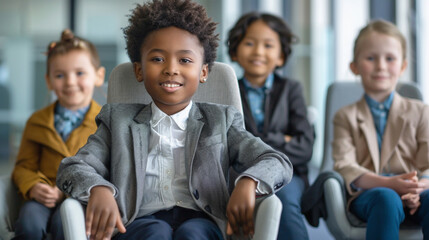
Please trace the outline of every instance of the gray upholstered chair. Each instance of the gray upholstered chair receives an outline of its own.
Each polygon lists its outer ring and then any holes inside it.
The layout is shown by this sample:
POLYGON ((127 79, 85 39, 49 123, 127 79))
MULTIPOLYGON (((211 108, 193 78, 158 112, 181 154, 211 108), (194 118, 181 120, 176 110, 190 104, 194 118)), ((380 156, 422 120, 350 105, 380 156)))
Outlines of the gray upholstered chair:
MULTIPOLYGON (((213 102, 223 104, 233 105, 242 112, 242 108, 241 103, 237 80, 234 72, 232 68, 226 64, 215 62, 211 71, 205 84, 200 84, 198 90, 193 99, 195 101, 213 102)), ((114 103, 119 102, 124 103, 147 103, 151 102, 151 98, 147 93, 143 83, 137 82, 134 75, 131 63, 124 63, 116 67, 112 72, 109 79, 108 86, 107 103, 114 103)), ((275 195, 266 198, 259 203, 256 213, 255 233, 253 239, 258 240, 265 240, 276 239, 282 206, 280 200, 275 195)), ((84 228, 84 215, 82 207, 78 201, 70 198, 65 201, 62 206, 61 213, 66 236, 66 239, 71 239, 75 240, 86 239, 84 228)))
POLYGON ((22 198, 18 193, 16 186, 12 183, 10 175, 0 176, 0 239, 7 240, 11 239, 14 235, 13 227, 19 213, 19 209, 23 202, 22 198))
MULTIPOLYGON (((366 228, 366 224, 362 222, 355 216, 346 210, 346 201, 344 193, 345 190, 344 181, 339 181, 335 178, 331 178, 325 181, 324 186, 325 203, 327 212, 327 217, 326 222, 329 230, 336 239, 365 239, 366 228)), ((333 118, 336 112, 342 107, 353 103, 359 100, 363 94, 363 89, 361 83, 355 82, 334 82, 328 89, 326 101, 325 124, 324 152, 321 172, 333 171, 333 163, 331 145, 333 138, 333 118)), ((402 96, 421 100, 422 96, 420 92, 414 84, 410 83, 399 83, 396 90, 402 96)), ((399 235, 399 239, 423 239, 423 235, 419 226, 413 226, 401 227, 399 235)))

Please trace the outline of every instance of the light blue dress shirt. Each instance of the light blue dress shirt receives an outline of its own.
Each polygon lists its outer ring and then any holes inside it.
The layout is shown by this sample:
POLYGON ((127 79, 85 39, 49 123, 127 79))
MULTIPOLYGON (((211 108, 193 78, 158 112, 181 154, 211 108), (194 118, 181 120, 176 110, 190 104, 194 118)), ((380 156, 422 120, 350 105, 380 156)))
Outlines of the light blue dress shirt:
POLYGON ((270 74, 267 78, 264 85, 261 87, 256 87, 252 86, 250 82, 245 78, 243 78, 243 81, 248 100, 252 115, 256 123, 259 132, 263 132, 264 118, 264 112, 265 100, 268 92, 271 88, 273 84, 274 80, 274 74, 270 74))
POLYGON ((384 132, 390 108, 393 100, 394 94, 395 92, 393 91, 384 102, 380 103, 370 97, 369 97, 366 93, 364 97, 367 103, 372 115, 374 121, 377 134, 377 139, 378 143, 379 153, 381 153, 381 149, 383 137, 384 132))

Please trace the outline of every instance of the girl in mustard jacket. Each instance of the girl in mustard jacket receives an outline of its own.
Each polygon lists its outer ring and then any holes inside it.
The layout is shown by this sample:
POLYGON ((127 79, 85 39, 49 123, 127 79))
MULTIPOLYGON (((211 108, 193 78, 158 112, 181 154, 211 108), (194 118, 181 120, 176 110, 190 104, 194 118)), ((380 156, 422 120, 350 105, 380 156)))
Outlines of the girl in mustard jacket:
POLYGON ((56 102, 34 113, 27 121, 12 177, 20 192, 26 201, 22 207, 15 228, 15 239, 45 239, 47 232, 51 233, 53 239, 64 239, 59 209, 64 195, 55 185, 58 166, 63 158, 74 155, 86 142, 90 134, 94 133, 96 129, 95 118, 101 108, 92 98, 95 86, 101 86, 104 81, 105 69, 100 66, 100 61, 96 49, 90 42, 74 36, 70 30, 64 30, 60 41, 51 43, 48 47, 46 82, 49 89, 55 92, 57 98, 56 102))

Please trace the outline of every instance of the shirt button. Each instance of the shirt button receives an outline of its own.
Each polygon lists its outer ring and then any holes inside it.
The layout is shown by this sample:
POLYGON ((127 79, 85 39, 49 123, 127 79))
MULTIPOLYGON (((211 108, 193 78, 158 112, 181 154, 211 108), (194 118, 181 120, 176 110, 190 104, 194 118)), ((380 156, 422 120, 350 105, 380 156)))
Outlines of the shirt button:
POLYGON ((384 109, 384 107, 381 103, 379 106, 380 109, 384 109))
POLYGON ((164 190, 168 190, 169 188, 166 184, 164 187, 164 190))

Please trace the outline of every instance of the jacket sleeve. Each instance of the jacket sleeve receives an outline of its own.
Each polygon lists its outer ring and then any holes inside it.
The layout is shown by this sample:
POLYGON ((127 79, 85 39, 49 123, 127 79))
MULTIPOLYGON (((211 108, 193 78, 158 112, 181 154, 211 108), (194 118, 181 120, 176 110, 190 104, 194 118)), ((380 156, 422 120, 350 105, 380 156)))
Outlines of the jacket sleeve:
POLYGON ((350 194, 354 194, 355 192, 350 185, 356 178, 362 175, 371 171, 366 168, 359 165, 357 159, 356 146, 353 139, 353 129, 355 129, 354 124, 351 123, 348 117, 349 113, 343 109, 340 109, 335 115, 333 120, 334 130, 334 138, 332 144, 332 156, 334 160, 334 170, 340 173, 344 179, 347 189, 350 194))
POLYGON ((42 173, 39 170, 39 166, 41 151, 41 145, 29 139, 29 134, 34 134, 31 121, 31 117, 27 122, 22 138, 19 151, 14 169, 12 173, 12 180, 17 186, 24 199, 28 200, 28 194, 31 188, 36 184, 40 182, 45 183, 51 185, 51 181, 42 173))
POLYGON ((286 132, 268 132, 263 138, 264 142, 287 155, 294 166, 307 164, 311 160, 315 135, 313 126, 310 125, 307 116, 307 110, 304 98, 302 92, 301 84, 297 83, 289 89, 287 94, 289 107, 288 124, 286 132), (288 135, 292 137, 289 142, 285 142, 285 135, 288 135))
POLYGON ((230 126, 227 133, 229 158, 232 162, 232 167, 239 173, 241 173, 259 180, 263 184, 271 188, 270 194, 272 194, 279 190, 280 188, 290 182, 293 174, 293 168, 291 163, 287 157, 282 153, 273 149, 265 143, 259 138, 255 137, 243 128, 243 119, 241 114, 232 108, 228 108, 228 122, 231 122, 230 126))
POLYGON ((425 176, 426 178, 429 177, 429 106, 425 105, 422 110, 420 119, 416 133, 416 135, 418 146, 416 156, 416 166, 420 172, 420 176, 425 176))
POLYGON ((106 179, 110 179, 110 160, 111 136, 110 125, 111 109, 110 105, 105 105, 96 118, 96 122, 98 127, 96 132, 88 138, 87 144, 80 149, 75 156, 70 157, 63 159, 59 167, 57 175, 57 186, 65 193, 84 202, 88 200, 91 187, 101 185, 109 187, 113 189, 117 192, 117 188, 106 179))

